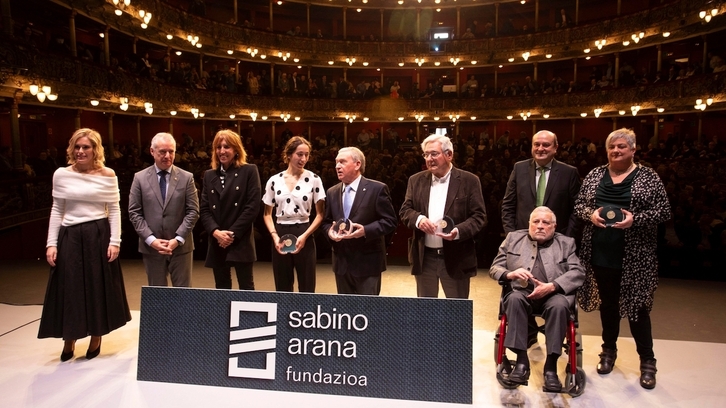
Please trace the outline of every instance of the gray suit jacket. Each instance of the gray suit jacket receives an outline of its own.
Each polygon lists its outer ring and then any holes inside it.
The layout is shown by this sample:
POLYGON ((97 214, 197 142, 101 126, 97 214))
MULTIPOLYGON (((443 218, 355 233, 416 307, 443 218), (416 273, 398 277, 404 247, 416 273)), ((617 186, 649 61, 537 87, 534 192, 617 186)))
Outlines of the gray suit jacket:
MULTIPOLYGON (((562 288, 570 304, 574 304, 574 297, 576 290, 584 283, 585 273, 575 252, 576 247, 574 239, 555 232, 551 245, 539 248, 539 253, 544 267, 548 282, 554 282, 562 288)), ((490 277, 496 280, 502 280, 505 274, 519 268, 523 268, 531 272, 536 259, 538 248, 537 242, 530 239, 528 230, 520 230, 509 233, 501 245, 489 271, 490 277)))
MULTIPOLYGON (((502 203, 502 220, 504 231, 508 233, 520 229, 527 229, 529 225, 529 217, 536 205, 536 174, 535 163, 533 159, 528 159, 516 163, 509 179, 502 203)), ((557 220, 557 231, 571 237, 575 236, 577 218, 574 212, 574 206, 581 184, 579 174, 576 168, 553 159, 543 204, 549 208, 555 213, 557 220)))
POLYGON ((178 247, 174 253, 188 253, 194 249, 194 243, 192 232, 195 224, 199 217, 199 204, 197 192, 192 174, 175 166, 171 167, 165 203, 162 202, 158 178, 153 165, 136 173, 132 183, 129 200, 129 218, 139 236, 138 250, 143 254, 154 254, 158 253, 144 242, 151 234, 160 239, 174 239, 177 235, 185 239, 185 245, 178 247))
MULTIPOLYGON (((444 214, 452 218, 459 233, 459 239, 451 241, 443 240, 444 258, 447 272, 453 279, 460 279, 466 276, 475 276, 477 272, 477 261, 474 237, 485 227, 487 222, 485 205, 479 179, 472 173, 452 167, 446 199, 444 214)), ((430 171, 426 170, 409 177, 405 200, 400 210, 401 221, 408 227, 414 231, 414 235, 409 242, 409 260, 412 264, 412 275, 422 274, 425 242, 425 233, 416 227, 416 221, 420 215, 428 216, 429 204, 432 176, 430 171)))

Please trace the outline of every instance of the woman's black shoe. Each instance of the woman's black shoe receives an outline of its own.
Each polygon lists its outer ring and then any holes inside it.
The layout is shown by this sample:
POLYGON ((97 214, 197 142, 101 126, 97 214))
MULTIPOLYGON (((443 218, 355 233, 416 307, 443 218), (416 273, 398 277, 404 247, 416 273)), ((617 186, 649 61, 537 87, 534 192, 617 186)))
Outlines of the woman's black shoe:
POLYGON ((63 350, 60 359, 63 362, 70 360, 74 355, 75 345, 75 341, 73 341, 71 345, 72 345, 70 351, 65 352, 65 344, 64 347, 64 352, 63 350))
POLYGON ((612 371, 614 367, 614 363, 617 358, 617 351, 609 349, 603 348, 601 354, 599 354, 600 360, 598 364, 596 369, 599 374, 608 374, 612 371))
POLYGON ((101 339, 99 339, 99 341, 98 345, 96 349, 92 351, 89 349, 86 354, 86 359, 88 360, 92 359, 96 357, 100 354, 101 346, 101 339))
POLYGON ((649 359, 641 362, 640 367, 641 374, 640 379, 640 384, 643 388, 647 389, 651 389, 655 388, 656 384, 656 372, 657 372, 655 359, 649 359))

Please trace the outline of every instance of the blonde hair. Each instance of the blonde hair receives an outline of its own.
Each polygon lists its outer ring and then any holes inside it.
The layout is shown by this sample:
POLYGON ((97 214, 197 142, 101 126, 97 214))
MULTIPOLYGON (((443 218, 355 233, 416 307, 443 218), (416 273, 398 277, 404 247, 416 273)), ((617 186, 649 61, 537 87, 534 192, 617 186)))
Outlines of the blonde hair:
POLYGON ((224 140, 235 152, 234 164, 238 167, 240 167, 247 164, 247 155, 242 143, 240 136, 236 132, 226 129, 218 131, 216 134, 212 144, 212 156, 211 165, 213 169, 217 169, 220 165, 216 150, 224 140))
POLYGON ((73 165, 77 162, 74 153, 76 142, 81 138, 86 137, 91 143, 93 150, 93 168, 100 168, 104 167, 105 159, 105 155, 100 134, 95 130, 87 128, 82 128, 75 131, 69 141, 68 147, 66 151, 68 164, 73 165))

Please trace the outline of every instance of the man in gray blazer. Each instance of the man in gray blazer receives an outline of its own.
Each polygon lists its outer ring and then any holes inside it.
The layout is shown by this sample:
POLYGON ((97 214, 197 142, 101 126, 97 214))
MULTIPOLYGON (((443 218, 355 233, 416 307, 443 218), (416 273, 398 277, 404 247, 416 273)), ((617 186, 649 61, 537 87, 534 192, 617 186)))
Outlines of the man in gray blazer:
POLYGON ((509 179, 502 203, 502 221, 505 233, 527 228, 529 216, 535 207, 543 205, 549 207, 555 214, 558 220, 557 231, 567 236, 574 237, 576 230, 576 217, 573 210, 576 197, 579 192, 581 183, 578 171, 575 167, 565 164, 554 159, 558 145, 556 135, 549 131, 543 130, 536 133, 532 139, 532 159, 521 161, 515 164, 509 179), (538 198, 538 192, 543 193, 538 198))
POLYGON ((405 199, 400 211, 401 221, 415 232, 409 240, 409 260, 412 264, 412 273, 416 279, 418 297, 438 297, 440 281, 447 298, 469 298, 470 278, 477 273, 476 245, 473 238, 485 227, 487 221, 484 201, 480 181, 474 174, 455 168, 452 163, 454 151, 452 143, 448 137, 440 135, 430 135, 421 144, 427 168, 409 178, 405 199), (447 218, 453 222, 453 229, 445 233, 440 222, 447 218))
POLYGON ((562 386, 557 375, 557 360, 562 352, 562 345, 565 337, 570 309, 574 304, 576 291, 584 283, 585 273, 575 252, 575 243, 574 239, 555 232, 557 221, 555 214, 547 207, 539 206, 530 214, 529 230, 519 230, 509 233, 501 245, 489 271, 491 277, 504 285, 511 285, 512 290, 506 294, 503 300, 503 307, 509 325, 503 345, 517 354, 516 365, 507 380, 515 384, 527 384, 530 372, 527 353, 528 331, 528 321, 533 313, 540 313, 545 320, 545 329, 547 356, 544 368, 544 387, 546 391, 559 392, 562 386))
POLYGON ((159 133, 152 139, 150 151, 155 161, 154 165, 136 173, 131 187, 128 210, 130 219, 139 237, 138 249, 142 254, 148 280, 149 286, 167 286, 167 274, 171 279, 172 285, 176 287, 191 287, 191 279, 194 243, 192 232, 194 226, 199 217, 199 205, 197 191, 192 174, 173 165, 176 146, 175 138, 170 133, 159 133))

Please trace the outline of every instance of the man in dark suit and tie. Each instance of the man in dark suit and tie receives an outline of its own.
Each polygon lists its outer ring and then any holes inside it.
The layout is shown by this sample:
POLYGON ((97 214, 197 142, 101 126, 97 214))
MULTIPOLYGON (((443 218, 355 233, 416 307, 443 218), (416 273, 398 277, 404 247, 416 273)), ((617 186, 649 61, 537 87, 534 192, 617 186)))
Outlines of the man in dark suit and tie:
POLYGON ((430 135, 421 144, 427 169, 410 177, 404 202, 400 211, 401 221, 415 232, 409 243, 409 259, 412 263, 412 273, 416 279, 418 297, 438 297, 439 280, 447 298, 469 298, 470 278, 477 273, 476 245, 473 238, 485 227, 487 221, 484 200, 479 179, 471 173, 453 167, 453 145, 448 137, 440 135, 430 135), (453 222, 454 228, 446 234, 439 223, 447 217, 453 222))
POLYGON ((142 254, 148 280, 149 286, 167 286, 168 274, 174 287, 191 287, 191 282, 194 241, 191 233, 199 217, 199 205, 197 192, 192 174, 173 165, 176 146, 175 140, 170 133, 159 133, 152 139, 150 151, 155 161, 153 165, 135 174, 130 193, 128 210, 130 219, 139 237, 138 249, 142 254))
POLYGON ((581 185, 579 174, 576 168, 554 159, 558 145, 556 134, 546 130, 536 132, 532 139, 532 159, 524 160, 515 164, 509 179, 502 204, 502 221, 505 233, 528 228, 530 213, 538 206, 546 206, 553 211, 558 221, 557 231, 567 236, 574 237, 576 230, 576 217, 573 211, 575 200, 581 185))
POLYGON ((327 190, 328 200, 323 228, 331 243, 333 252, 332 265, 335 275, 338 294, 351 294, 379 295, 381 286, 381 274, 386 268, 386 253, 385 236, 393 232, 398 222, 387 186, 380 182, 368 179, 362 176, 365 171, 365 155, 356 147, 346 147, 339 150, 336 160, 336 171, 340 183, 327 190), (345 221, 345 228, 341 228, 340 221, 345 221))

